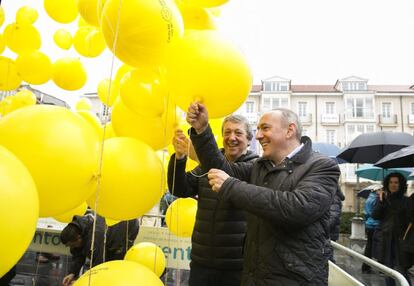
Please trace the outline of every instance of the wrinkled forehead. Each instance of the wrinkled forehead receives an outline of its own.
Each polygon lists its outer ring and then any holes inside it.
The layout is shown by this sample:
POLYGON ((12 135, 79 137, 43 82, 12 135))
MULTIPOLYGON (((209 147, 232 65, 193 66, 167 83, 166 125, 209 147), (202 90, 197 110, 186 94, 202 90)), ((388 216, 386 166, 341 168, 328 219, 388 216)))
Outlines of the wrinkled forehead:
POLYGON ((247 133, 245 126, 245 124, 241 122, 236 122, 228 121, 223 124, 223 132, 228 131, 233 131, 240 130, 244 132, 245 133, 247 133))
POLYGON ((275 125, 280 124, 282 119, 282 115, 280 111, 271 111, 264 113, 261 117, 258 125, 260 126, 264 124, 269 125, 275 125))

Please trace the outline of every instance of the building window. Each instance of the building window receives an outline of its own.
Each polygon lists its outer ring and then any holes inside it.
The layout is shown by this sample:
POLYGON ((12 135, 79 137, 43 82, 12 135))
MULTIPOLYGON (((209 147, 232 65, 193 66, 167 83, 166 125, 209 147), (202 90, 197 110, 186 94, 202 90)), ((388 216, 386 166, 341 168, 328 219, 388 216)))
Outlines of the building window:
POLYGON ((307 102, 298 102, 298 116, 301 117, 306 117, 307 115, 307 102))
POLYGON ((342 85, 343 90, 346 91, 362 91, 367 90, 367 84, 364 82, 343 82, 342 85))
POLYGON ((273 82, 269 81, 271 82, 264 82, 264 91, 288 91, 288 83, 282 82, 273 82))
POLYGON ((328 114, 335 114, 335 103, 333 102, 326 102, 325 105, 325 113, 328 114))
POLYGON ((326 142, 330 144, 335 144, 336 142, 336 131, 334 130, 326 130, 326 142))
POLYGON ((273 97, 263 97, 263 111, 266 111, 281 107, 287 107, 288 105, 288 100, 287 98, 273 97))
POLYGON ((348 98, 347 101, 347 116, 353 118, 369 118, 373 117, 373 99, 371 98, 348 98))
POLYGON ((414 103, 411 103, 411 114, 414 115, 414 103))
POLYGON ((275 91, 275 82, 264 82, 264 91, 275 91))
POLYGON ((254 111, 254 102, 246 102, 246 113, 253 113, 254 111))
POLYGON ((370 133, 375 132, 375 126, 372 124, 348 124, 347 127, 346 131, 347 131, 346 138, 347 143, 351 142, 356 136, 361 134, 364 133, 370 133))
POLYGON ((383 102, 382 105, 382 113, 381 113, 383 118, 391 118, 391 103, 389 102, 383 102))

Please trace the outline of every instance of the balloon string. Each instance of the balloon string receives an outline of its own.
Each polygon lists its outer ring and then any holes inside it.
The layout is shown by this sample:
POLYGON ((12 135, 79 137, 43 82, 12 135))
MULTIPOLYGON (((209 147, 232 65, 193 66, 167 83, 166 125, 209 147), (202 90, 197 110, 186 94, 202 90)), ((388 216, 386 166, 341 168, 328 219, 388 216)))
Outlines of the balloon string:
POLYGON ((38 256, 42 255, 43 251, 43 240, 45 236, 46 232, 46 230, 42 230, 44 231, 41 231, 41 238, 42 236, 40 248, 39 252, 37 252, 37 261, 36 266, 35 273, 34 277, 32 281, 33 282, 33 286, 36 286, 37 278, 38 280, 37 274, 38 276, 38 271, 40 264, 40 257, 38 256))
MULTIPOLYGON (((102 172, 103 160, 104 144, 105 140, 104 140, 106 132, 106 124, 104 124, 103 133, 103 137, 101 141, 101 145, 99 163, 99 173, 97 177, 97 184, 96 197, 94 206, 94 210, 93 214, 94 218, 92 236, 91 247, 90 252, 91 250, 90 269, 91 269, 93 265, 94 249, 96 230, 97 218, 97 210, 101 185, 101 176, 102 172)), ((114 68, 114 64, 115 52, 117 43, 119 28, 120 17, 122 5, 122 0, 118 0, 120 4, 118 10, 118 14, 114 36, 114 41, 112 50, 113 52, 110 72, 111 78, 108 89, 107 99, 106 102, 108 107, 109 102, 110 90, 112 80, 112 76, 114 68)), ((92 271, 89 271, 88 280, 88 285, 90 286, 91 284, 92 271)), ((104 237, 104 250, 105 248, 106 240, 104 237)), ((106 232, 105 235, 106 237, 106 232)))

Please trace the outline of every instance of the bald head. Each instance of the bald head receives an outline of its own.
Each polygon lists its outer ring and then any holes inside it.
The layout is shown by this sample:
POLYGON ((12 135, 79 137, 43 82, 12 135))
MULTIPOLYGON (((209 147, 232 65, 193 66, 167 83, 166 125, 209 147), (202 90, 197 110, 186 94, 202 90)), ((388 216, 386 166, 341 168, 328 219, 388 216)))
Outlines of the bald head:
POLYGON ((290 124, 294 124, 296 128, 295 129, 295 138, 300 142, 302 135, 302 125, 297 114, 291 110, 290 109, 282 108, 277 108, 272 110, 265 113, 273 116, 277 116, 281 121, 281 123, 285 125, 285 127, 289 126, 290 124))

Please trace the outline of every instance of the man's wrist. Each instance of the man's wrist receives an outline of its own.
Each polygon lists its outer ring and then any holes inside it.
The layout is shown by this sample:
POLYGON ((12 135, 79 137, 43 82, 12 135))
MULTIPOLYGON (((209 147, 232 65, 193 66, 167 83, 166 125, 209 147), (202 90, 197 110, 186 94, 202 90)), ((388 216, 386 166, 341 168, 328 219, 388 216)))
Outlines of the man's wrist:
POLYGON ((208 124, 205 125, 197 129, 195 129, 196 133, 199 134, 203 133, 207 128, 208 126, 208 124))

